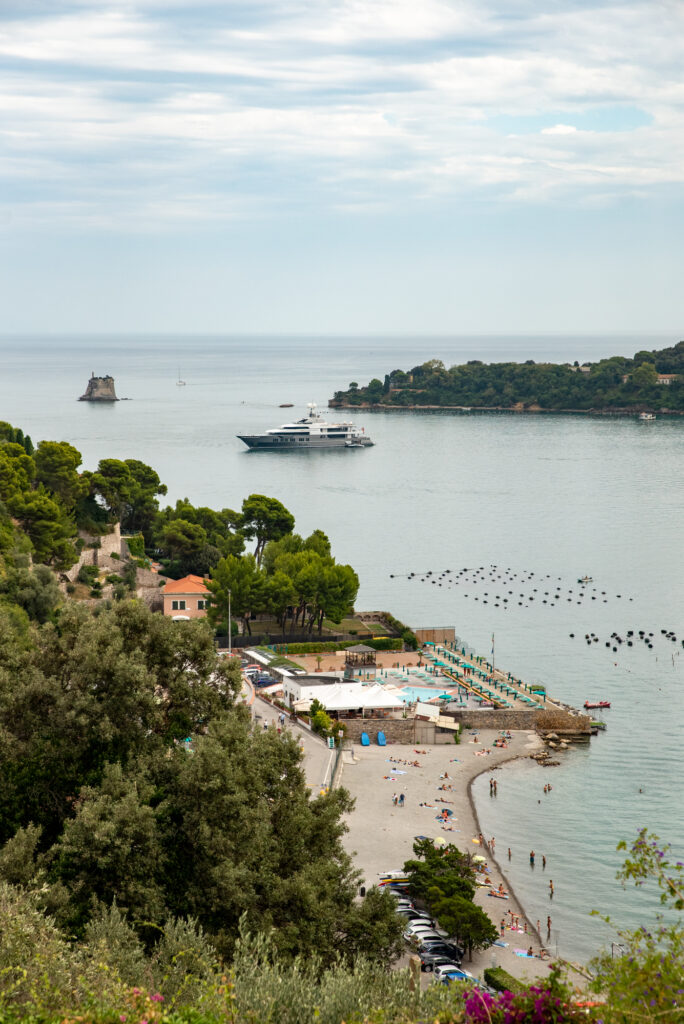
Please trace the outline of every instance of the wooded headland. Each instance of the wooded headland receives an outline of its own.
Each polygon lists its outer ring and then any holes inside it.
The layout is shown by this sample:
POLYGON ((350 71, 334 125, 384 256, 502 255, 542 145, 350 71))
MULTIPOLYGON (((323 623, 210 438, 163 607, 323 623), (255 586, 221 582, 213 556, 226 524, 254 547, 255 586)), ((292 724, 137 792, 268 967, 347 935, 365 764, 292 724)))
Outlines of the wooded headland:
POLYGON ((329 407, 364 407, 388 409, 452 409, 466 411, 561 412, 616 414, 637 414, 646 410, 678 415, 684 414, 684 340, 674 346, 656 351, 639 351, 633 357, 615 356, 592 363, 537 363, 531 360, 521 363, 485 363, 477 359, 448 368, 439 360, 430 360, 407 371, 396 369, 385 375, 384 382, 376 377, 363 387, 353 380, 346 390, 336 391, 329 407))

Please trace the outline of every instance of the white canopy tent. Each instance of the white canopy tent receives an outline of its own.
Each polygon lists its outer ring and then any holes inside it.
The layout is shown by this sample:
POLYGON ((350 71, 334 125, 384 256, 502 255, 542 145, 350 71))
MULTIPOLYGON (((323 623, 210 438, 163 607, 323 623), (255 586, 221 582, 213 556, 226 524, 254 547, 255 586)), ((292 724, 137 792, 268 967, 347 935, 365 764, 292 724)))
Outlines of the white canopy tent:
POLYGON ((328 712, 332 711, 336 712, 362 710, 403 710, 404 704, 400 699, 387 692, 383 686, 379 685, 364 686, 357 683, 339 683, 326 688, 319 698, 328 712))

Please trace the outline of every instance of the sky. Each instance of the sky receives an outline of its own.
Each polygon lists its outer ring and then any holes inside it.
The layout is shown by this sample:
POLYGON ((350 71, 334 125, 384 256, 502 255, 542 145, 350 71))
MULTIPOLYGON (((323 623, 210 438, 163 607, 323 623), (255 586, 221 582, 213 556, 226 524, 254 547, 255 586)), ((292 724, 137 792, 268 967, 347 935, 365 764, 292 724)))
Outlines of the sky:
POLYGON ((603 2, 561 0, 163 0, 0 0, 0 332, 148 332, 426 334, 671 331, 678 341, 684 320, 684 5, 678 0, 603 2))

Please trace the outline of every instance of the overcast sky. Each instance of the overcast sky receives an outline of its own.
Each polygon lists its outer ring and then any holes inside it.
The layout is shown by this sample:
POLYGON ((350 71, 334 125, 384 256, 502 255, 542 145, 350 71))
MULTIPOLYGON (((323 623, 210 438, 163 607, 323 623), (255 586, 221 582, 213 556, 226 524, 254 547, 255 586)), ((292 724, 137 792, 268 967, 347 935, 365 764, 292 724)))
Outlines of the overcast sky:
POLYGON ((195 0, 0 0, 0 329, 4 331, 155 331, 401 333, 671 331, 675 341, 684 333, 684 5, 678 0, 591 3, 580 0, 195 0))

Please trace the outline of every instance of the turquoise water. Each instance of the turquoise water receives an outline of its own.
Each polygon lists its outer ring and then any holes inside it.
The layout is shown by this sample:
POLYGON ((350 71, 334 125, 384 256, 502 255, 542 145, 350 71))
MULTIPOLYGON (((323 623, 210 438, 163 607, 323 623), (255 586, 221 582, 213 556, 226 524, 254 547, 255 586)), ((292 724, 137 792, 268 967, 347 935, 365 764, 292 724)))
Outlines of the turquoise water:
POLYGON ((425 689, 413 687, 403 687, 402 692, 406 697, 406 702, 411 703, 417 701, 426 701, 443 693, 444 689, 425 689))
POLYGON ((449 363, 475 358, 583 360, 670 344, 678 338, 314 339, 138 338, 84 341, 29 339, 2 342, 1 416, 39 439, 67 439, 79 448, 89 469, 102 457, 135 457, 153 465, 169 488, 169 501, 185 496, 212 507, 236 507, 251 492, 276 495, 293 511, 301 533, 323 527, 339 560, 352 563, 362 578, 358 608, 387 609, 413 626, 451 626, 479 652, 489 657, 495 633, 496 664, 527 680, 545 683, 550 694, 576 706, 588 699, 611 699, 607 731, 546 773, 527 762, 499 773, 499 799, 490 801, 486 779, 475 789, 484 832, 497 837, 497 851, 512 846, 511 879, 535 919, 550 912, 541 872, 529 873, 529 848, 546 853, 555 887, 552 916, 561 951, 576 957, 588 957, 603 937, 588 913, 595 907, 628 924, 641 920, 655 905, 643 891, 622 891, 613 879, 621 858, 614 847, 644 824, 684 851, 681 793, 684 785, 684 649, 663 638, 662 628, 684 636, 684 419, 642 424, 633 419, 429 414, 353 414, 377 443, 374 448, 319 452, 248 452, 235 434, 265 430, 293 417, 311 399, 324 405, 335 389, 439 356, 449 363), (579 576, 590 575, 607 597, 583 603, 567 599, 543 605, 527 586, 505 588, 536 599, 491 603, 486 583, 453 586, 408 577, 408 573, 493 565, 522 579, 532 572, 570 590, 579 576), (114 374, 119 395, 134 399, 107 407, 76 402, 92 372, 114 374), (629 630, 654 632, 653 649, 604 646, 613 631, 625 637, 629 630), (588 645, 583 634, 593 632, 602 639, 588 645), (548 779, 555 787, 546 798, 541 790, 548 779), (175 386, 179 366, 187 387, 175 386))

